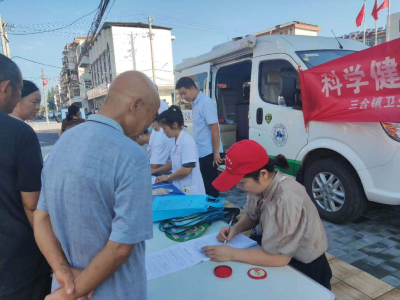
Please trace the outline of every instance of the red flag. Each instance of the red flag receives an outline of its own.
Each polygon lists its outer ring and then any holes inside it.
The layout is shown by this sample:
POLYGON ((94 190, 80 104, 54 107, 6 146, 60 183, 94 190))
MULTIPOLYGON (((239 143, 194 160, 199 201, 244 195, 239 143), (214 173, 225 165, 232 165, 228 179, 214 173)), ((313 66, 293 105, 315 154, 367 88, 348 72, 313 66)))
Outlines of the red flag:
POLYGON ((365 4, 364 4, 356 19, 356 23, 357 27, 361 26, 365 13, 365 4))
POLYGON ((375 20, 378 20, 378 15, 379 11, 378 4, 378 0, 375 0, 375 4, 371 15, 372 15, 375 20))
POLYGON ((384 0, 384 1, 380 7, 379 7, 378 11, 384 9, 388 8, 389 6, 389 0, 384 0))
POLYGON ((400 50, 400 38, 375 46, 300 72, 300 79, 303 109, 306 126, 309 121, 342 122, 400 122, 400 50))

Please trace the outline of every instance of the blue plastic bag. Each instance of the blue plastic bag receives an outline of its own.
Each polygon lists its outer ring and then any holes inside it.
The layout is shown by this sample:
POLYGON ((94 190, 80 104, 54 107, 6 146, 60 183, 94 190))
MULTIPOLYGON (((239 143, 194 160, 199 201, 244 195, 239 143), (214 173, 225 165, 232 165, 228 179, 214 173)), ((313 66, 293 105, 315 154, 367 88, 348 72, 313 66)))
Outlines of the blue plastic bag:
POLYGON ((183 195, 179 196, 173 195, 167 195, 165 196, 158 196, 154 198, 153 205, 153 222, 155 222, 178 217, 181 217, 193 214, 207 211, 207 207, 223 207, 226 202, 223 198, 216 198, 206 195, 183 195))

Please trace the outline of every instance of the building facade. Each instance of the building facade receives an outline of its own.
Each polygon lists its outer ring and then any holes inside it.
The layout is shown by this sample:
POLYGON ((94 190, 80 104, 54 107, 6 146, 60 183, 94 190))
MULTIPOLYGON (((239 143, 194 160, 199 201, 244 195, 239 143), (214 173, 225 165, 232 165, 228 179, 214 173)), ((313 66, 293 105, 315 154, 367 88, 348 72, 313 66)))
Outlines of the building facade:
POLYGON ((60 88, 60 100, 62 104, 62 107, 66 108, 67 107, 74 103, 81 106, 82 100, 80 96, 79 79, 79 75, 82 71, 77 64, 77 57, 76 53, 77 47, 85 41, 85 38, 75 38, 72 43, 68 43, 64 48, 62 61, 63 63, 63 67, 60 74, 60 80, 59 84, 60 88))
MULTIPOLYGON (((391 16, 390 17, 390 24, 388 24, 387 29, 389 33, 389 37, 391 41, 392 40, 400 38, 400 12, 389 15, 391 16)), ((389 21, 389 17, 388 15, 388 19, 389 21)))
POLYGON ((293 21, 288 23, 287 23, 275 26, 275 27, 255 33, 254 35, 258 37, 266 35, 295 35, 314 36, 318 36, 318 32, 322 30, 316 25, 309 24, 297 21, 293 21))
MULTIPOLYGON (((342 36, 343 39, 349 39, 361 42, 363 42, 364 35, 364 31, 357 31, 342 36)), ((375 44, 375 28, 371 29, 366 29, 366 43, 364 43, 368 46, 374 46, 375 44)), ((377 39, 378 45, 383 43, 386 42, 386 31, 383 26, 377 29, 377 39)))
MULTIPOLYGON (((94 41, 90 47, 88 53, 88 57, 85 63, 80 62, 79 66, 89 70, 91 77, 91 89, 87 90, 82 96, 87 98, 87 103, 84 101, 84 106, 90 110, 100 108, 105 100, 108 90, 110 84, 116 76, 126 71, 135 70, 145 73, 151 79, 153 79, 150 43, 149 28, 148 24, 140 23, 105 22, 94 41)), ((172 46, 172 41, 176 38, 171 35, 171 28, 156 26, 152 26, 155 79, 159 92, 161 98, 172 104, 172 100, 174 91, 174 76, 172 46)))

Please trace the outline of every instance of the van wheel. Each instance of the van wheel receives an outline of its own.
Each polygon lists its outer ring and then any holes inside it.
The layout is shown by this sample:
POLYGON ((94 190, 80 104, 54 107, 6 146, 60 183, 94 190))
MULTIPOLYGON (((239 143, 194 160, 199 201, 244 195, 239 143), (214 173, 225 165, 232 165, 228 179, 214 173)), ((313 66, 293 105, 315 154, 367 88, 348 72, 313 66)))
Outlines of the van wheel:
POLYGON ((335 223, 343 223, 357 219, 365 212, 367 205, 367 200, 362 185, 356 172, 346 161, 339 159, 333 159, 329 158, 313 162, 305 171, 305 177, 304 182, 307 192, 317 208, 321 217, 326 220, 335 223))

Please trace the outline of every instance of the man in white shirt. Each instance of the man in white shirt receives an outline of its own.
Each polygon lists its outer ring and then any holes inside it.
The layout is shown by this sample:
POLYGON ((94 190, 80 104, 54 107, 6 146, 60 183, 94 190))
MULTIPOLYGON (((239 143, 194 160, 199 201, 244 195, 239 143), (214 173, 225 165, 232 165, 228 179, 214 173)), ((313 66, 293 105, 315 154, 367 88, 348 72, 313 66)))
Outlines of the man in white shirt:
POLYGON ((169 108, 169 106, 167 102, 163 99, 161 99, 160 102, 160 107, 158 111, 159 116, 162 112, 163 112, 169 108))
POLYGON ((152 130, 150 131, 147 130, 137 138, 135 140, 138 144, 142 146, 147 144, 147 153, 149 157, 151 169, 155 169, 161 166, 166 164, 170 159, 170 155, 171 149, 174 144, 174 140, 167 137, 164 133, 162 128, 156 119, 152 125, 152 130))

